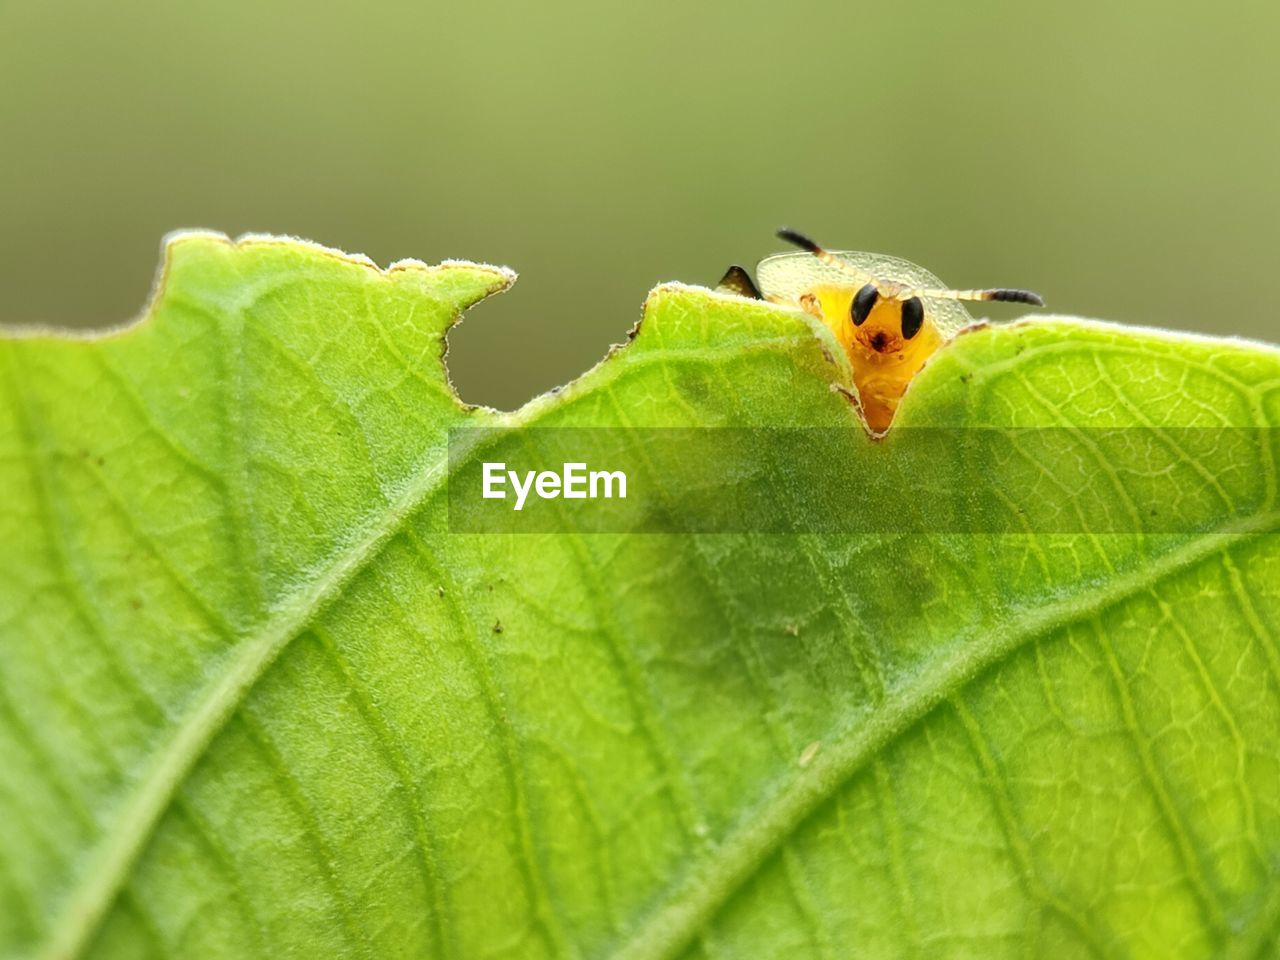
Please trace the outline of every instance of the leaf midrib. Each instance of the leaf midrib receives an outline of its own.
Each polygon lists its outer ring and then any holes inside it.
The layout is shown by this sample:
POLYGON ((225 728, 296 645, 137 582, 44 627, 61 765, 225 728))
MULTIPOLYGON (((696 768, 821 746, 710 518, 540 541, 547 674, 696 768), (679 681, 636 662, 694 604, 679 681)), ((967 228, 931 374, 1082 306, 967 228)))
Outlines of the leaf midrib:
POLYGON ((427 465, 417 483, 409 485, 377 522, 371 524, 357 541, 318 576, 278 606, 261 631, 237 645, 228 667, 177 727, 174 736, 159 753, 157 761, 128 800, 105 841, 89 859, 82 874, 87 878, 72 894, 53 927, 54 937, 38 955, 59 960, 80 955, 94 934, 132 866, 181 783, 218 732, 277 657, 374 557, 447 477, 445 459, 427 465))
MULTIPOLYGON (((675 955, 810 813, 854 774, 876 750, 898 737, 954 691, 1034 638, 1038 627, 1072 622, 1234 542, 1272 532, 1280 515, 1269 512, 1206 534, 1152 564, 1159 572, 1149 581, 1131 575, 1111 581, 1106 588, 1033 610, 984 644, 974 641, 953 645, 959 652, 924 672, 931 676, 887 698, 879 712, 858 717, 865 724, 842 731, 800 778, 770 796, 717 849, 718 857, 680 882, 616 955, 637 960, 675 955)), ((81 884, 73 888, 53 926, 53 936, 35 955, 60 960, 83 955, 181 783, 231 716, 279 656, 376 556, 448 479, 451 464, 443 456, 426 464, 388 508, 370 521, 357 539, 306 585, 274 607, 262 629, 238 644, 227 669, 187 714, 122 809, 106 838, 85 861, 81 884)), ((611 384, 639 361, 657 359, 647 354, 621 363, 611 356, 577 380, 574 401, 611 384)), ((495 426, 524 427, 565 406, 561 403, 531 403, 518 412, 490 417, 492 411, 469 411, 469 415, 495 426)), ((781 337, 767 346, 794 343, 796 337, 781 337)))
MULTIPOLYGON (((183 718, 106 833, 106 837, 84 861, 83 882, 73 888, 51 925, 52 938, 34 953, 40 960, 68 960, 83 955, 177 790, 206 749, 260 679, 292 641, 335 599, 449 478, 451 459, 442 454, 426 464, 387 509, 368 523, 360 537, 317 576, 273 608, 263 628, 237 645, 226 670, 198 699, 195 708, 183 718)), ((564 393, 557 404, 538 398, 509 415, 481 409, 458 409, 463 415, 453 426, 464 425, 468 419, 495 427, 523 428, 554 412, 564 410, 564 393)), ((611 384, 631 370, 644 355, 621 363, 611 355, 570 385, 581 389, 571 398, 575 401, 611 384)), ((497 432, 452 461, 456 468, 493 441, 497 432)), ((795 344, 797 335, 767 340, 767 347, 795 344)))
MULTIPOLYGON (((746 824, 716 847, 716 857, 684 879, 615 954, 616 960, 655 960, 680 954, 701 927, 809 815, 861 768, 868 758, 924 718, 940 702, 1039 635, 1101 610, 1237 542, 1274 532, 1280 525, 1280 513, 1267 511, 1204 535, 1161 557, 1142 572, 1115 578, 1107 586, 1029 611, 983 642, 972 638, 952 644, 953 655, 916 674, 923 679, 886 698, 879 711, 858 717, 859 724, 837 734, 798 780, 786 785, 741 820, 746 824)), ((262 630, 238 645, 230 667, 184 720, 152 768, 85 869, 86 882, 74 891, 53 927, 56 935, 37 956, 58 960, 82 955, 178 788, 220 730, 276 659, 376 556, 450 476, 448 459, 431 462, 353 546, 306 586, 281 603, 262 630)), ((530 423, 552 408, 535 411, 530 423)))

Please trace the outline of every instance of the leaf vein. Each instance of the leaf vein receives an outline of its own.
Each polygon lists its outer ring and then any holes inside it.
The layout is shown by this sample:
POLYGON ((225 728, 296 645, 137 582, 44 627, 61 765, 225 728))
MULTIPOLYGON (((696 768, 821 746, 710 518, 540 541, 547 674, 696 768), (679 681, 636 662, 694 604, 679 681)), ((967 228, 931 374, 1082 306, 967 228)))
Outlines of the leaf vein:
POLYGON ((883 706, 838 733, 810 767, 770 791, 755 808, 744 811, 741 826, 722 841, 714 859, 705 859, 686 873, 613 954, 616 960, 647 960, 678 955, 708 920, 792 831, 873 758, 876 752, 917 724, 941 702, 1044 633, 1085 620, 1159 581, 1214 556, 1229 545, 1272 534, 1280 524, 1280 514, 1266 512, 1243 518, 1210 532, 1191 537, 1166 553, 1153 558, 1140 572, 1123 572, 1107 583, 1020 613, 986 635, 962 639, 927 668, 917 672, 900 688, 889 693, 883 706))

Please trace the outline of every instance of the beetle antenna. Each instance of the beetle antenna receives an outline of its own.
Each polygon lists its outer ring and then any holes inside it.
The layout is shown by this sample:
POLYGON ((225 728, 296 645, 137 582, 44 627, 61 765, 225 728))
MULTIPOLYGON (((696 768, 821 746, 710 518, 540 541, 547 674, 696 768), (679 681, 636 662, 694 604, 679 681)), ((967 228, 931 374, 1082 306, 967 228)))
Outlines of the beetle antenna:
POLYGON ((914 289, 902 291, 901 298, 916 296, 927 298, 966 301, 990 301, 1022 303, 1038 306, 1045 306, 1044 300, 1040 295, 1028 290, 1009 288, 993 288, 987 289, 952 290, 946 289, 914 289))
MULTIPOLYGON (((1030 291, 1012 288, 991 288, 987 289, 953 290, 949 289, 901 289, 890 295, 896 299, 905 300, 916 297, 962 301, 994 301, 1031 304, 1037 306, 1045 306, 1042 296, 1030 291)), ((824 264, 865 282, 876 282, 872 276, 820 246, 817 242, 806 235, 788 227, 782 227, 777 232, 778 237, 810 253, 824 264)))
POLYGON ((823 248, 808 236, 788 227, 781 227, 776 232, 777 237, 792 244, 813 255, 821 262, 828 266, 841 271, 864 282, 874 282, 874 278, 862 270, 823 248))

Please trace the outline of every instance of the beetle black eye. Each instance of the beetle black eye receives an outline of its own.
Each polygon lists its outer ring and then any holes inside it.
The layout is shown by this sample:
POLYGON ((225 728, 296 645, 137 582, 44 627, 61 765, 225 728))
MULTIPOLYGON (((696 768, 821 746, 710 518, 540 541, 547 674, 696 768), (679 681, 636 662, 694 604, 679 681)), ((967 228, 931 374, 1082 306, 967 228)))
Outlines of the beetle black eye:
POLYGON ((860 326, 865 322, 876 303, 879 295, 874 284, 868 283, 861 288, 853 299, 851 306, 851 317, 855 326, 860 326))
POLYGON ((922 329, 924 317, 923 305, 919 297, 912 297, 902 303, 901 314, 901 327, 903 339, 910 340, 922 329))

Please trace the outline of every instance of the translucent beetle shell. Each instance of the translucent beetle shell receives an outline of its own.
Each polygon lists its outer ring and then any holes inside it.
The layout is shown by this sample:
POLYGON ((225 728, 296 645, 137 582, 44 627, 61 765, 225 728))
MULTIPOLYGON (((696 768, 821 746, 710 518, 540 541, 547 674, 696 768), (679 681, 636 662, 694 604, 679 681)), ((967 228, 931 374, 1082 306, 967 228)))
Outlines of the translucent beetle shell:
POLYGON ((720 289, 802 309, 824 322, 847 352, 865 420, 873 435, 887 431, 906 388, 931 356, 958 333, 975 322, 960 301, 1006 301, 1043 305, 1041 297, 1028 291, 1004 288, 980 290, 950 290, 923 268, 904 260, 880 254, 851 251, 827 251, 797 232, 783 228, 778 234, 804 251, 773 255, 758 263, 756 285, 741 266, 731 267, 720 282, 720 289))

